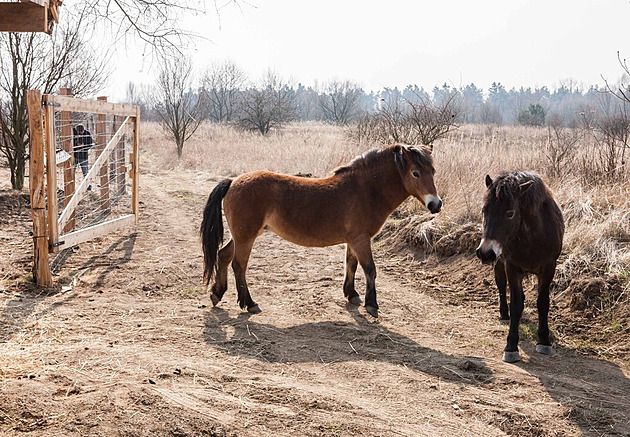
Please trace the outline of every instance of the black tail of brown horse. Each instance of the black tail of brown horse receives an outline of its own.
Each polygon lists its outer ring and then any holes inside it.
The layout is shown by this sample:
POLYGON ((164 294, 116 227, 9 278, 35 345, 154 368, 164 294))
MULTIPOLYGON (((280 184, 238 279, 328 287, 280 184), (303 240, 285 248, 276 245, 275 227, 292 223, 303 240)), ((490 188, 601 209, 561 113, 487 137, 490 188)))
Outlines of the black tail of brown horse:
POLYGON ((232 180, 226 178, 218 184, 212 191, 205 207, 200 231, 202 242, 202 246, 204 257, 204 279, 207 286, 217 271, 217 256, 219 248, 222 244, 224 231, 222 217, 222 201, 231 185, 232 180))

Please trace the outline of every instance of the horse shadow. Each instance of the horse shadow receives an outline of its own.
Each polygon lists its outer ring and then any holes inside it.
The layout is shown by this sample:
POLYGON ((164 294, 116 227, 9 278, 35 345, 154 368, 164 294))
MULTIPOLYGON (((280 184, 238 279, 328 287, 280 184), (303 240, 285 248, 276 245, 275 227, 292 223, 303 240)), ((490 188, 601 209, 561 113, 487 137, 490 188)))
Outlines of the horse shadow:
MULTIPOLYGON (((9 341, 34 315, 38 318, 75 299, 78 294, 65 292, 60 283, 53 288, 41 289, 31 284, 25 284, 20 293, 6 303, 0 312, 0 344, 9 341), (52 296, 63 296, 44 308, 40 308, 46 298, 52 296)), ((108 267, 101 272, 91 288, 93 290, 100 286, 111 271, 130 261, 137 235, 135 233, 121 238, 112 244, 104 251, 91 257, 76 269, 75 277, 81 271, 94 266, 105 257, 114 254, 109 259, 108 267), (121 256, 115 257, 119 252, 121 256)), ((54 262, 53 271, 59 271, 72 254, 72 249, 67 249, 59 254, 54 262)))
POLYGON ((210 346, 235 356, 246 356, 257 360, 275 363, 321 363, 325 365, 342 362, 379 361, 416 370, 435 378, 437 383, 442 380, 469 385, 481 385, 493 382, 494 376, 482 359, 475 357, 450 355, 422 345, 410 338, 388 329, 377 323, 371 323, 354 307, 348 304, 347 308, 357 323, 341 321, 329 321, 302 323, 287 327, 279 327, 272 324, 258 323, 250 313, 242 313, 235 317, 231 317, 228 312, 215 306, 205 314, 204 339, 210 346))
POLYGON ((535 343, 526 340, 519 345, 530 357, 528 361, 514 364, 538 379, 550 396, 561 405, 565 407, 567 419, 576 424, 585 435, 630 436, 630 381, 620 366, 607 360, 590 357, 568 348, 556 347, 553 356, 544 356, 535 352, 535 343))

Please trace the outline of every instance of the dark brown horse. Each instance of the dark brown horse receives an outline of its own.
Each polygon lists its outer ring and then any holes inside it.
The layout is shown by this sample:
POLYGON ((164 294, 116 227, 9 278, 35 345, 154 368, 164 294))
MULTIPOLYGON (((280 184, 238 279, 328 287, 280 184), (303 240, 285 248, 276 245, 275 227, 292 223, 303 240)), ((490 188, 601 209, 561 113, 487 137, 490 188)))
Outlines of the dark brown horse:
POLYGON ((543 354, 551 355, 551 347, 548 324, 549 298, 549 290, 555 271, 557 259, 561 253, 564 230, 564 224, 562 214, 549 189, 535 172, 502 172, 494 181, 486 175, 486 185, 488 189, 485 195, 483 210, 483 237, 476 253, 483 263, 495 263, 494 270, 496 283, 499 290, 500 300, 500 316, 502 320, 509 320, 509 332, 503 358, 507 362, 516 362, 520 360, 518 349, 518 328, 524 305, 525 298, 522 286, 523 277, 530 272, 538 277, 538 341, 536 351, 543 354), (506 296, 506 284, 509 284, 510 294, 509 314, 506 296))
POLYGON ((247 285, 245 272, 254 241, 266 229, 287 240, 303 246, 320 247, 346 243, 346 268, 343 289, 345 297, 352 303, 357 305, 362 302, 353 285, 357 264, 361 264, 366 276, 365 308, 373 317, 378 317, 375 283, 376 271, 372 255, 371 240, 394 209, 410 196, 417 197, 433 214, 440 211, 442 202, 435 190, 432 147, 415 147, 396 144, 383 149, 369 151, 346 166, 340 167, 328 178, 307 178, 284 175, 263 171, 247 173, 233 180, 227 179, 220 182, 210 194, 203 215, 201 234, 204 257, 204 278, 207 285, 216 276, 211 297, 214 306, 221 300, 227 288, 227 270, 230 262, 234 271, 239 305, 252 313, 260 313, 260 308, 252 299, 247 285), (222 203, 232 239, 219 250, 223 240, 223 228, 221 210, 222 203))

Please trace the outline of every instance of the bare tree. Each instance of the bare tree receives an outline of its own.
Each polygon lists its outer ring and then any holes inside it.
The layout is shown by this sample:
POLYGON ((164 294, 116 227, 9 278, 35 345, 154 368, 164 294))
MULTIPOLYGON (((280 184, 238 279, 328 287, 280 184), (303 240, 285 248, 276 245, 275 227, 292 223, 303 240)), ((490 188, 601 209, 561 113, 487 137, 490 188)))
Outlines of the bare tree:
POLYGON ((193 135, 207 114, 207 106, 204 101, 202 93, 193 91, 194 80, 192 63, 189 57, 182 55, 165 58, 162 62, 158 77, 154 97, 154 109, 160 119, 162 126, 175 141, 178 157, 182 156, 184 143, 193 135))
MULTIPOLYGON (((99 27, 113 37, 116 42, 124 41, 128 38, 138 38, 145 43, 148 51, 156 50, 163 54, 172 50, 179 51, 199 35, 182 26, 181 21, 185 16, 209 13, 208 9, 218 17, 220 28, 221 10, 226 7, 233 6, 241 8, 247 1, 235 0, 226 0, 219 2, 215 0, 207 7, 205 2, 193 0, 115 0, 108 1, 91 0, 83 1, 84 9, 79 13, 94 26, 99 27)), ((67 6, 63 12, 70 14, 77 13, 67 6)))
POLYGON ((233 62, 228 60, 218 64, 213 64, 205 73, 202 80, 203 88, 209 106, 208 110, 210 119, 216 122, 229 122, 233 120, 238 96, 241 88, 244 86, 246 79, 245 73, 233 62))
POLYGON ((453 93, 442 99, 438 103, 434 103, 425 96, 420 96, 416 99, 394 99, 382 100, 380 109, 374 114, 369 114, 363 117, 351 134, 357 141, 370 143, 374 142, 386 144, 394 142, 399 142, 409 144, 421 144, 428 145, 441 138, 458 125, 458 120, 461 110, 457 94, 453 93))
POLYGON ((0 150, 8 162, 11 173, 11 183, 14 189, 22 189, 24 184, 25 156, 28 143, 28 120, 26 100, 26 90, 31 89, 40 89, 44 93, 49 93, 61 87, 71 87, 76 95, 92 94, 103 86, 108 73, 106 62, 108 55, 107 51, 93 49, 86 43, 86 36, 81 28, 81 22, 72 23, 65 21, 61 26, 55 28, 52 39, 48 35, 34 34, 0 34, 0 41, 0 89, 0 150))
POLYGON ((241 128, 259 132, 264 135, 268 133, 270 129, 281 127, 295 118, 296 111, 295 100, 295 90, 287 84, 273 71, 268 71, 263 77, 259 85, 250 88, 244 91, 239 107, 238 124, 241 128))
POLYGON ((319 96, 319 105, 325 120, 340 125, 346 125, 351 121, 356 119, 359 115, 360 109, 359 107, 362 90, 359 86, 349 81, 332 81, 324 86, 324 90, 319 96))

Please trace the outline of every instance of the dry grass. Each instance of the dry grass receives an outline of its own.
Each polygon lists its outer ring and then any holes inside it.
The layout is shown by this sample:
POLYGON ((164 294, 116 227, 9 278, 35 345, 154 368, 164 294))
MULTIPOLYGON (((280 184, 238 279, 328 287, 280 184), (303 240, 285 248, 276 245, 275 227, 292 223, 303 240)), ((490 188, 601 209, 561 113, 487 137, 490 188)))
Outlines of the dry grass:
MULTIPOLYGON (((484 179, 486 174, 495 175, 501 170, 524 169, 537 171, 550 185, 563 211, 567 227, 562 265, 559 271, 559 281, 568 280, 577 272, 587 269, 614 276, 628 276, 630 271, 630 254, 627 249, 630 238, 630 195, 626 181, 586 183, 582 166, 594 154, 592 141, 581 144, 579 156, 561 177, 553 179, 546 173, 549 166, 547 155, 548 133, 544 128, 465 125, 435 145, 436 184, 444 202, 444 209, 439 216, 430 216, 418 202, 409 200, 402 205, 396 217, 402 227, 389 227, 405 231, 400 233, 404 240, 429 249, 436 249, 436 243, 475 225, 479 230, 481 202, 485 188, 484 179)), ((235 176, 248 171, 263 169, 284 173, 310 173, 317 177, 327 175, 336 167, 361 153, 371 146, 359 146, 351 142, 342 128, 314 123, 298 123, 265 137, 258 134, 239 131, 227 126, 204 125, 185 146, 182 159, 177 161, 174 144, 169 142, 156 124, 147 123, 144 128, 142 145, 157 158, 157 165, 164 170, 187 169, 210 172, 222 176, 235 176)))

